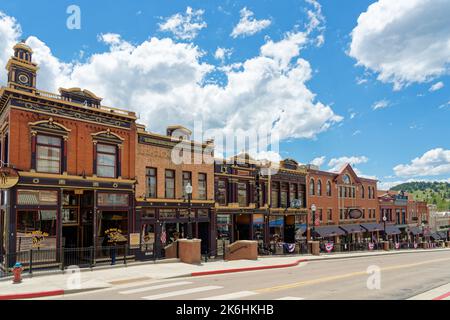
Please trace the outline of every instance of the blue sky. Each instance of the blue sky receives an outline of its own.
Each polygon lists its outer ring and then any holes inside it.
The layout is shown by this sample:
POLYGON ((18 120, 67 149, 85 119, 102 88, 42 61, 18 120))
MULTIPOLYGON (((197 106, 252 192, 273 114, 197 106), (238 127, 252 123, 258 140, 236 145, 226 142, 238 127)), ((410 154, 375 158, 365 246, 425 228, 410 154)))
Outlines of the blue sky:
MULTIPOLYGON (((295 61, 300 58, 309 63, 310 75, 307 80, 299 82, 299 87, 305 85, 308 93, 316 96, 296 104, 274 96, 273 103, 287 103, 280 110, 281 114, 288 108, 306 108, 304 112, 292 113, 283 125, 287 127, 308 120, 315 107, 327 114, 314 126, 302 125, 294 130, 283 130, 280 151, 281 156, 297 159, 300 163, 308 163, 316 159, 323 169, 331 169, 346 160, 352 162, 361 174, 375 177, 383 182, 382 187, 407 180, 450 180, 450 119, 449 60, 450 53, 439 46, 449 40, 450 21, 436 17, 436 12, 450 13, 448 1, 427 1, 427 7, 404 2, 399 8, 391 8, 387 0, 373 1, 360 0, 324 1, 287 0, 276 1, 165 1, 164 5, 156 1, 21 1, 3 0, 0 7, 3 16, 14 18, 14 25, 20 25, 21 31, 17 37, 42 48, 49 48, 52 53, 45 53, 56 61, 43 69, 43 77, 61 74, 66 75, 62 82, 91 85, 105 97, 116 93, 94 79, 80 79, 80 74, 90 78, 90 73, 81 73, 86 67, 74 72, 75 65, 89 64, 89 70, 97 70, 90 61, 92 56, 110 52, 115 42, 101 37, 106 34, 121 35, 115 44, 123 47, 124 43, 136 47, 154 37, 197 47, 203 54, 193 62, 198 69, 202 63, 216 69, 211 72, 205 72, 203 81, 226 87, 230 76, 219 68, 247 61, 260 55, 263 46, 271 41, 275 43, 289 38, 288 34, 302 33, 306 40, 296 44, 300 52, 291 56, 290 66, 282 67, 281 72, 288 72, 294 68, 295 61), (184 38, 160 26, 177 14, 186 17, 188 7, 192 8, 197 21, 189 21, 188 26, 196 22, 204 26, 184 38), (232 32, 241 19, 244 7, 255 22, 270 21, 260 30, 233 37, 232 32), (81 30, 71 30, 66 27, 67 7, 74 4, 81 8, 81 30), (370 21, 391 17, 391 24, 374 31, 370 21), (231 50, 230 55, 220 60, 214 56, 218 47, 231 50), (420 38, 414 39, 415 29, 422 24, 425 34, 420 38), (318 25, 313 25, 308 10, 319 20, 318 25), (386 17, 381 17, 376 9, 385 8, 386 17), (358 20, 365 11, 371 19, 358 20), (436 18, 435 23, 428 22, 429 14, 436 18), (436 45, 435 51, 422 49, 436 45), (324 39, 322 44, 317 43, 319 35, 324 39), (313 134, 302 134, 309 129, 313 134), (63 71, 54 73, 55 68, 63 71)), ((143 101, 140 97, 133 100, 112 97, 107 101, 121 108, 134 108, 143 101)), ((170 125, 165 118, 155 120, 158 110, 148 113, 143 112, 149 128, 160 129, 159 124, 170 125)), ((240 122, 230 116, 237 111, 222 114, 230 121, 211 121, 212 125, 246 126, 255 122, 240 122)), ((259 108, 240 108, 239 117, 255 116, 259 108)), ((135 81, 137 86, 148 78, 123 80, 127 83, 135 81)), ((44 89, 52 90, 52 79, 46 79, 44 89)), ((177 106, 186 101, 189 97, 172 103, 177 106)), ((207 106, 199 110, 193 109, 195 114, 203 112, 207 106)), ((161 70, 160 77, 170 77, 161 70)), ((263 101, 270 104, 270 94, 263 101)), ((268 116, 261 112, 261 118, 268 116)))

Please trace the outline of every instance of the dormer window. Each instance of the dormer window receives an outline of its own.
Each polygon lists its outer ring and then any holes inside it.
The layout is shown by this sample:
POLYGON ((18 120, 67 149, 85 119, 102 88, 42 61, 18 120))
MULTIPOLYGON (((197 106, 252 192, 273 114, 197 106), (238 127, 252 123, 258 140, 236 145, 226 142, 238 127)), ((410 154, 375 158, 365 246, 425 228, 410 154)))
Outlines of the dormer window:
POLYGON ((343 176, 343 180, 344 184, 351 184, 351 180, 349 175, 347 174, 343 176))

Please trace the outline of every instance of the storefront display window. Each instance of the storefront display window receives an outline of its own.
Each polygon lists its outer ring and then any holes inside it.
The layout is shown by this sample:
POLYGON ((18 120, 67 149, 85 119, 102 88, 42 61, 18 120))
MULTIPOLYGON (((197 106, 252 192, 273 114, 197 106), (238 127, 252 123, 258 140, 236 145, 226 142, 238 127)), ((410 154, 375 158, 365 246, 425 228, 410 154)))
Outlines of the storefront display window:
POLYGON ((217 220, 218 238, 221 239, 230 239, 231 235, 231 217, 230 215, 226 215, 218 214, 217 216, 217 220))
POLYGON ((108 231, 115 229, 125 237, 128 233, 128 211, 101 211, 98 215, 98 232, 99 240, 102 246, 109 246, 108 237, 107 238, 108 231))
POLYGON ((57 210, 19 210, 17 213, 17 251, 22 251, 29 250, 33 248, 56 248, 56 244, 57 210))
POLYGON ((279 239, 282 239, 282 230, 284 226, 284 216, 270 216, 269 219, 269 227, 270 237, 271 241, 275 241, 279 239))
POLYGON ((264 239, 264 215, 262 214, 254 214, 253 217, 253 238, 254 240, 263 241, 264 239))
POLYGON ((69 208, 65 209, 62 209, 61 220, 62 218, 62 223, 66 225, 72 224, 73 225, 78 225, 79 221, 78 210, 75 208, 69 208))

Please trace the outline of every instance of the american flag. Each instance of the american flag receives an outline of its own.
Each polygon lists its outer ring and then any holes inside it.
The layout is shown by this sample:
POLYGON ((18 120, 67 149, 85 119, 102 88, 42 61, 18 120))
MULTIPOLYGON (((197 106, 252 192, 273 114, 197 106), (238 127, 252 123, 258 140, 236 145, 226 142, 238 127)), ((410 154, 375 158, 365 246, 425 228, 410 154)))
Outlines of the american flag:
POLYGON ((165 229, 164 229, 161 234, 161 243, 165 244, 166 242, 166 233, 165 229))

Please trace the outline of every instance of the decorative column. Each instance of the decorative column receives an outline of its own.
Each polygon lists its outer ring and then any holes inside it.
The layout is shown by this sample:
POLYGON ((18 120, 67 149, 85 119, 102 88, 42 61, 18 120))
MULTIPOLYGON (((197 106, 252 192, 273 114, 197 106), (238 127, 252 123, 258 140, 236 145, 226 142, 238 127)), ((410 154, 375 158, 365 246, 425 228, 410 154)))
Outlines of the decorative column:
POLYGON ((63 143, 62 147, 63 151, 62 164, 62 173, 66 175, 68 170, 67 167, 67 154, 68 144, 67 142, 68 138, 69 137, 65 136, 63 138, 63 143))
POLYGON ((96 177, 97 175, 97 141, 94 141, 93 144, 93 176, 96 177))
POLYGON ((117 150, 118 153, 117 158, 117 177, 120 178, 121 178, 121 174, 122 170, 121 171, 122 159, 122 150, 123 146, 122 145, 118 145, 117 150))
POLYGON ((29 171, 34 172, 36 171, 36 149, 37 139, 37 135, 36 131, 31 131, 31 170, 29 171))

